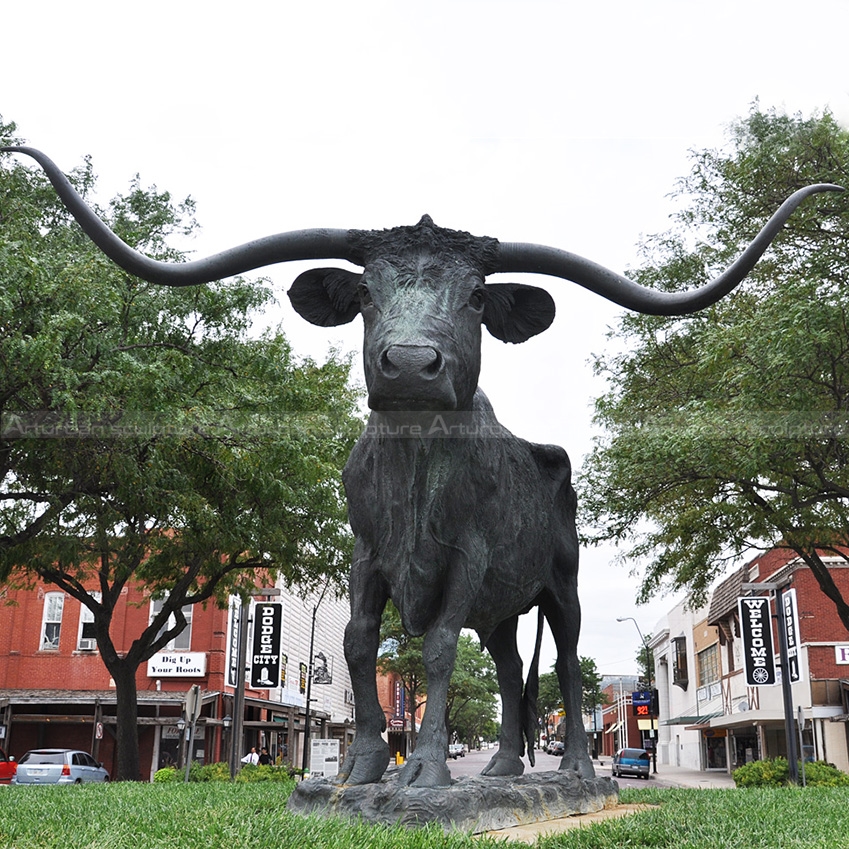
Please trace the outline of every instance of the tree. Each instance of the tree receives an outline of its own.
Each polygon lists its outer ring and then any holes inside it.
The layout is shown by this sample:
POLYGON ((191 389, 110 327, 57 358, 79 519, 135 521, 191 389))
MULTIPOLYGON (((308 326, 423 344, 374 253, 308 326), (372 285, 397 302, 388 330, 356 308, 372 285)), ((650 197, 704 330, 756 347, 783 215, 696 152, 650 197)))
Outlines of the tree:
POLYGON ((563 713, 564 709, 562 696, 557 675, 552 665, 552 670, 539 675, 539 690, 537 700, 537 710, 540 728, 547 728, 549 717, 554 714, 563 713))
POLYGON ((601 689, 602 677, 598 672, 594 659, 580 656, 579 661, 581 670, 582 686, 582 708, 585 714, 592 715, 598 706, 608 704, 610 699, 601 689))
MULTIPOLYGON (((90 609, 100 656, 115 682, 117 699, 117 779, 138 779, 136 669, 185 628, 184 605, 225 602, 229 593, 245 594, 260 580, 284 579, 299 583, 345 572, 350 546, 339 473, 358 429, 355 394, 348 386, 349 363, 332 357, 327 363, 297 362, 281 332, 250 338, 251 319, 272 297, 265 285, 240 280, 185 290, 156 287, 132 278, 104 259, 67 215, 44 178, 5 155, 0 160, 0 472, 0 581, 21 588, 39 579, 56 585, 90 609), (109 632, 115 605, 128 581, 140 584, 163 605, 125 653, 119 653, 109 632)), ((166 192, 142 188, 137 177, 127 194, 116 198, 100 213, 126 242, 160 259, 179 259, 167 239, 195 230, 192 201, 175 204, 166 192)), ((90 193, 95 181, 90 161, 70 175, 80 192, 90 193)), ((0 139, 10 144, 15 125, 0 125, 0 139)))
MULTIPOLYGON (((639 600, 644 601, 662 589, 686 589, 700 600, 727 565, 748 550, 779 545, 792 550, 811 570, 849 630, 849 608, 822 561, 824 552, 848 560, 845 547, 849 538, 849 446, 845 425, 849 393, 849 310, 847 301, 849 230, 849 204, 844 196, 828 193, 799 209, 740 289, 711 308, 682 319, 625 314, 613 335, 622 351, 598 358, 595 369, 609 380, 609 391, 596 401, 596 419, 608 432, 593 449, 580 483, 588 541, 612 540, 627 545, 625 557, 647 562, 639 600)), ((635 274, 641 283, 671 290, 696 286, 733 258, 778 204, 795 189, 816 182, 843 183, 849 181, 849 135, 827 111, 808 118, 761 110, 756 102, 747 116, 731 124, 728 147, 694 153, 691 174, 681 181, 677 194, 684 204, 670 232, 649 240, 644 248, 645 265, 635 274)))
POLYGON ((447 705, 447 725, 449 737, 453 734, 459 740, 467 743, 471 747, 477 739, 491 732, 496 721, 499 689, 494 662, 488 652, 482 651, 477 638, 463 632, 458 639, 456 660, 448 690, 447 705))
MULTIPOLYGON (((582 702, 582 709, 585 714, 592 715, 595 711, 597 706, 608 703, 608 698, 601 690, 602 676, 598 673, 596 663, 592 658, 580 657, 579 661, 581 672, 582 702)), ((564 712, 564 707, 558 679, 553 666, 551 671, 540 675, 539 694, 537 702, 540 719, 540 724, 544 727, 550 715, 564 712)))
POLYGON ((377 660, 377 670, 384 674, 398 676, 405 695, 405 709, 410 718, 410 749, 414 751, 416 742, 416 712, 424 704, 427 678, 422 655, 423 637, 413 637, 404 630, 398 610, 390 600, 384 610, 381 624, 380 639, 380 647, 377 660))
POLYGON ((636 655, 637 665, 641 681, 648 687, 654 680, 654 663, 653 652, 649 646, 652 636, 651 634, 645 634, 645 641, 640 647, 636 655))

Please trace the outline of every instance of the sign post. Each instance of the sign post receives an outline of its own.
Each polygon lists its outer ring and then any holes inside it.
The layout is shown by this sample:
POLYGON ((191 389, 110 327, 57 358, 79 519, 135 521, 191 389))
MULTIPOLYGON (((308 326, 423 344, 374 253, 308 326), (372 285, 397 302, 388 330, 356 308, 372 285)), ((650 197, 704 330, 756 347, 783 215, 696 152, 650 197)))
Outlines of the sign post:
MULTIPOLYGON (((774 593, 782 693, 785 718, 785 732, 789 777, 790 783, 799 784, 798 755, 791 687, 791 666, 789 660, 789 643, 791 639, 794 652, 793 674, 798 677, 800 673, 798 660, 799 634, 794 590, 783 591, 783 586, 776 583, 742 583, 742 590, 774 593)), ((776 681, 769 596, 743 597, 738 599, 745 658, 747 684, 757 686, 775 685, 776 681)))

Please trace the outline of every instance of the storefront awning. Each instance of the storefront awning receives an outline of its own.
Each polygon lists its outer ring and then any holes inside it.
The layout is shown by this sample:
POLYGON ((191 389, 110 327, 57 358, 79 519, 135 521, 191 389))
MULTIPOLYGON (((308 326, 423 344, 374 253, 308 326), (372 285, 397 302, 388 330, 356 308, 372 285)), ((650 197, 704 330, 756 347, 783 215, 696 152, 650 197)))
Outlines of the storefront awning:
POLYGON ((704 725, 712 719, 722 715, 720 711, 698 715, 683 715, 663 721, 662 724, 667 725, 704 725))
POLYGON ((608 727, 610 728, 605 729, 604 733, 614 733, 623 725, 623 721, 620 721, 608 727))

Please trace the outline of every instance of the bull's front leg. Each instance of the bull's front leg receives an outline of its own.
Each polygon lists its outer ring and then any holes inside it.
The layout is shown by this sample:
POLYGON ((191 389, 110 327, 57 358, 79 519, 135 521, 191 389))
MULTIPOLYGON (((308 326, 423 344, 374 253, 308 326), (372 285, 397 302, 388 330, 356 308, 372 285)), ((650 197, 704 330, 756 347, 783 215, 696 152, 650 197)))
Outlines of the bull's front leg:
POLYGON ((402 784, 420 787, 439 787, 451 785, 451 775, 446 763, 448 747, 446 713, 448 688, 453 671, 462 619, 458 620, 439 620, 427 633, 424 640, 422 655, 428 682, 427 701, 415 751, 410 755, 401 771, 399 779, 402 784))
POLYGON ((390 758, 389 746, 382 736, 385 726, 385 716, 378 698, 376 682, 376 662, 379 643, 381 616, 388 597, 384 581, 373 567, 370 559, 357 556, 356 548, 350 581, 351 619, 345 630, 344 647, 346 660, 350 673, 355 702, 356 734, 337 776, 337 783, 366 784, 379 781, 387 768, 390 758))

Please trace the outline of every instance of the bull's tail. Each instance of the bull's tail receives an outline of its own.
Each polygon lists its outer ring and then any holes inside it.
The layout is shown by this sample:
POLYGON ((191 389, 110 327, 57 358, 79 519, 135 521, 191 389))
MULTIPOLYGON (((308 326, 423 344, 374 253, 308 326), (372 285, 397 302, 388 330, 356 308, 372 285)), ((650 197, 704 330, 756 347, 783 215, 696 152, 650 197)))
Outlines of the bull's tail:
POLYGON ((535 752, 534 748, 538 726, 537 704, 539 689, 539 662, 543 630, 544 618, 541 606, 538 612, 538 627, 534 652, 531 664, 529 669, 522 700, 522 729, 527 745, 528 758, 532 767, 535 763, 535 752))

